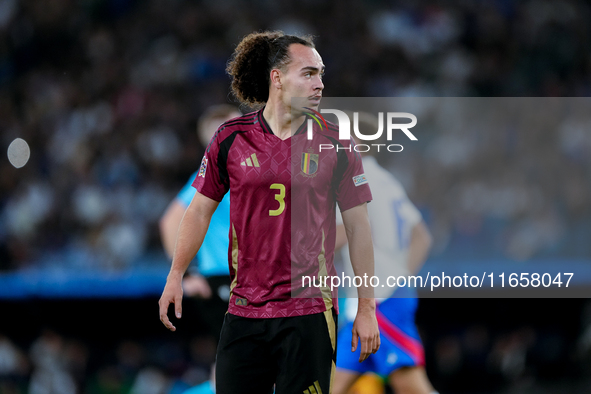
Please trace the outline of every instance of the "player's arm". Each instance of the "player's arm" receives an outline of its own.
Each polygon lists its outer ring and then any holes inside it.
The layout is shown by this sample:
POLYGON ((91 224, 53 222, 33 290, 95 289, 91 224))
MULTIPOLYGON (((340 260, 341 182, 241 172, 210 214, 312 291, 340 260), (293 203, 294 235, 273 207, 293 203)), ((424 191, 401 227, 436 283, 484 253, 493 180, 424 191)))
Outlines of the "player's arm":
MULTIPOLYGON (((181 198, 176 197, 169 205, 159 222, 160 233, 163 246, 169 258, 172 258, 179 228, 180 223, 187 207, 181 198)), ((185 294, 189 296, 196 296, 204 298, 211 298, 211 289, 205 277, 197 272, 192 272, 183 279, 183 289, 185 294)))
POLYGON ((172 258, 180 223, 187 208, 178 198, 174 198, 159 221, 159 229, 163 246, 169 258, 172 258))
MULTIPOLYGON (((352 267, 356 276, 369 278, 374 275, 374 258, 370 224, 367 209, 367 202, 342 212, 344 228, 349 245, 349 251, 352 267)), ((372 353, 376 353, 380 346, 380 341, 376 315, 376 305, 374 297, 374 289, 370 285, 358 287, 359 306, 353 326, 353 332, 352 351, 356 351, 359 340, 361 347, 360 362, 364 360, 372 353)))
POLYGON ((424 221, 421 221, 415 225, 412 229, 407 261, 409 272, 413 274, 417 273, 421 269, 427 258, 432 245, 432 237, 424 221))
POLYGON ((215 211, 219 203, 197 192, 185 212, 181 221, 178 232, 171 268, 167 278, 166 284, 159 302, 160 319, 168 329, 175 331, 176 329, 167 316, 168 308, 172 302, 175 306, 175 316, 180 319, 182 312, 182 298, 183 294, 182 283, 182 278, 190 263, 200 248, 208 228, 211 217, 215 211))
POLYGON ((345 228, 343 224, 337 224, 336 229, 336 237, 335 250, 339 250, 340 249, 346 245, 348 241, 347 238, 347 234, 345 228))

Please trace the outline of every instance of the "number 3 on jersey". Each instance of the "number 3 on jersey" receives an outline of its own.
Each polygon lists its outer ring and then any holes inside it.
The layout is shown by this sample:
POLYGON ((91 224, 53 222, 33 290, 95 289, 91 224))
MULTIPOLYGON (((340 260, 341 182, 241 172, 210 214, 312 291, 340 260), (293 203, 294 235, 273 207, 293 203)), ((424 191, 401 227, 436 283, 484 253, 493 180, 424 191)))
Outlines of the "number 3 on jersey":
POLYGON ((270 210, 269 211, 269 215, 272 216, 277 216, 284 212, 285 206, 285 201, 284 201, 286 189, 285 190, 285 185, 279 183, 275 183, 270 185, 270 189, 273 190, 279 190, 279 193, 275 194, 275 200, 279 201, 279 205, 278 209, 270 210))

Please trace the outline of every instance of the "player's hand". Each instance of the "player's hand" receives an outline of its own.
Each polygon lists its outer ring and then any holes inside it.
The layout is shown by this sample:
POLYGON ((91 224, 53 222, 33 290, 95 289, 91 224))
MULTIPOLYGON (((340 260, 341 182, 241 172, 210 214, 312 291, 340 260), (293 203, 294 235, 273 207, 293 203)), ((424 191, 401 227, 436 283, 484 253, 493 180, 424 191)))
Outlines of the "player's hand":
POLYGON ((378 325, 375 313, 375 302, 373 308, 364 306, 361 298, 356 318, 353 325, 352 334, 352 352, 356 351, 358 346, 361 345, 359 362, 361 362, 368 358, 371 353, 375 354, 380 346, 380 339, 378 325))
POLYGON ((182 299, 183 295, 182 282, 182 277, 178 278, 172 277, 169 276, 159 302, 160 321, 171 331, 176 331, 176 327, 171 322, 168 317, 168 308, 171 303, 175 305, 175 315, 177 319, 180 319, 182 315, 182 299))
POLYGON ((207 299, 211 297, 212 293, 211 288, 208 283, 204 276, 197 274, 193 274, 195 275, 190 275, 184 278, 182 282, 182 285, 184 293, 185 294, 190 297, 199 297, 207 299))

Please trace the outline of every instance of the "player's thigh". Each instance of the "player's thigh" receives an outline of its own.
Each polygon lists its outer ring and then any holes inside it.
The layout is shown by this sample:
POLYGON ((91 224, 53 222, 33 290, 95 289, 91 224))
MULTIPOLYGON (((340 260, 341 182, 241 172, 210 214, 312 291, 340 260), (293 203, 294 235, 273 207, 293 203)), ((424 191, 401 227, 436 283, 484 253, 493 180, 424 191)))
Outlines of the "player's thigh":
POLYGON ((330 393, 335 371, 336 351, 336 314, 332 308, 328 312, 285 319, 277 332, 277 345, 274 349, 277 355, 279 371, 275 394, 295 394, 330 393))
POLYGON ((273 385, 276 372, 276 362, 271 357, 268 346, 265 342, 266 328, 266 321, 262 319, 249 319, 229 314, 225 316, 223 327, 221 331, 216 360, 216 394, 269 394, 273 392, 273 385))
POLYGON ((352 371, 345 370, 338 367, 336 370, 332 394, 346 394, 349 389, 355 382, 360 376, 360 374, 356 372, 352 371))
POLYGON ((391 388, 398 394, 428 394, 433 392, 433 388, 426 374, 425 369, 421 366, 413 366, 411 367, 406 367, 400 368, 390 374, 388 378, 391 388))

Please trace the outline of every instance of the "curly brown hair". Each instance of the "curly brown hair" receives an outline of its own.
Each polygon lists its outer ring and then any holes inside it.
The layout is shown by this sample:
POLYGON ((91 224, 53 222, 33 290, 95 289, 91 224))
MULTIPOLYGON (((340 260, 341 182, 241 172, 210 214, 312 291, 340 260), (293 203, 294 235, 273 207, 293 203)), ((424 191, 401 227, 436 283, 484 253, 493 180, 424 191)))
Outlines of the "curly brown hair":
POLYGON ((255 32, 245 36, 237 46, 227 66, 226 70, 232 78, 231 88, 234 94, 242 103, 252 107, 260 106, 266 103, 268 99, 270 82, 270 70, 277 68, 282 69, 289 64, 291 60, 288 54, 288 49, 291 44, 301 44, 311 48, 315 47, 311 36, 303 36, 287 35, 280 31, 255 32))

